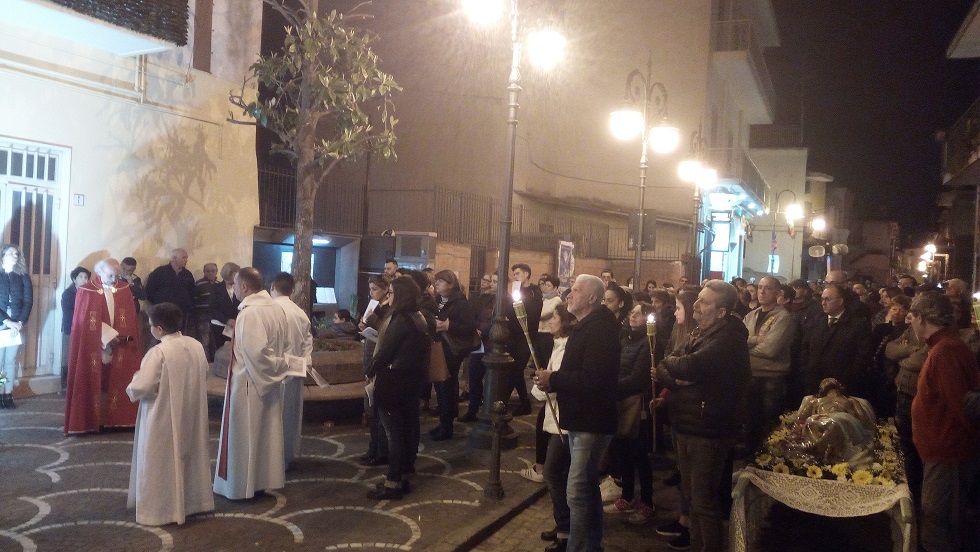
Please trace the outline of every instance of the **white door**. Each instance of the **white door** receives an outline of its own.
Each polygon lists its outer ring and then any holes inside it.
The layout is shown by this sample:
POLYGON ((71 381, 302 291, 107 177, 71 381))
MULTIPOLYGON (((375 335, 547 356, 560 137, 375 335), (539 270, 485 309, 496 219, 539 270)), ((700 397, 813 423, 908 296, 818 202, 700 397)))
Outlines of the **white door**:
POLYGON ((48 392, 57 390, 60 378, 61 339, 58 288, 60 268, 58 252, 62 247, 57 239, 60 193, 58 182, 61 170, 59 153, 50 149, 17 143, 0 141, 0 186, 2 190, 0 209, 3 223, 3 242, 15 244, 21 249, 33 284, 34 296, 33 308, 24 334, 22 365, 18 386, 28 385, 33 392, 48 392))

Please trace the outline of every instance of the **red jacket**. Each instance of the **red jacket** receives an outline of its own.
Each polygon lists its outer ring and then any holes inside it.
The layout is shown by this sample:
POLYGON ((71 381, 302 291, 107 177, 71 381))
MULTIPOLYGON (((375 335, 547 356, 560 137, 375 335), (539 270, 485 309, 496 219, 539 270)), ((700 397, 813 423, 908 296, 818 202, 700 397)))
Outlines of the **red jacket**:
POLYGON ((966 420, 963 408, 963 398, 966 392, 980 385, 980 375, 976 358, 954 329, 942 329, 927 339, 929 351, 918 378, 916 395, 912 405, 913 441, 923 461, 935 463, 958 463, 972 458, 976 453, 978 431, 966 420))

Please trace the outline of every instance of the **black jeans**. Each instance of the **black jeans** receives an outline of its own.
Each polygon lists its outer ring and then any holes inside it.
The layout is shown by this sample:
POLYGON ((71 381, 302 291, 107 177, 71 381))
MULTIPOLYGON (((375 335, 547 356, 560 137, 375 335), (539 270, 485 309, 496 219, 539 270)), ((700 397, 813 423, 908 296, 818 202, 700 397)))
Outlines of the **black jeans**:
POLYGON ((441 344, 450 376, 446 381, 434 383, 439 411, 440 427, 451 434, 453 429, 453 421, 458 415, 458 402, 459 388, 458 377, 461 365, 467 355, 454 355, 446 344, 441 344))
POLYGON ((476 417, 482 404, 484 389, 484 380, 486 368, 482 361, 484 352, 470 353, 469 371, 468 375, 469 387, 469 402, 467 412, 476 417))
POLYGON ((911 407, 914 397, 898 390, 896 400, 895 421, 905 462, 906 475, 909 487, 913 498, 913 502, 918 505, 921 501, 924 466, 912 439, 912 424, 911 407))
MULTIPOLYGON (((510 389, 516 389, 521 405, 530 405, 530 400, 525 379, 525 369, 531 356, 530 350, 527 347, 526 341, 521 344, 510 348, 509 351, 514 359, 515 363, 510 376, 510 389)), ((505 403, 508 402, 511 394, 510 390, 507 391, 505 403)))
POLYGON ((403 393, 394 404, 379 405, 379 411, 388 442, 389 458, 387 479, 391 482, 400 482, 410 474, 414 473, 420 435, 419 410, 419 402, 416 394, 410 389, 405 389, 403 393))
MULTIPOLYGON (((647 506, 653 506, 653 493, 652 468, 651 463, 644 440, 638 437, 636 439, 617 437, 613 440, 621 442, 620 474, 622 478, 622 498, 627 501, 632 501, 634 497, 634 483, 638 476, 640 487, 640 501, 647 506)), ((640 436, 645 432, 649 432, 650 418, 645 418, 640 421, 640 436)))

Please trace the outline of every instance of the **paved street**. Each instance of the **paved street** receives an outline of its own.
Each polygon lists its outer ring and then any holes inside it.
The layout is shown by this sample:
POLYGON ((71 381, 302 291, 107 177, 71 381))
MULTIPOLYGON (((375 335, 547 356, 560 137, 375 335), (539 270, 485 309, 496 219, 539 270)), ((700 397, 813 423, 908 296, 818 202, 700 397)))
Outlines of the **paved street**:
MULTIPOLYGON (((216 496, 216 513, 192 517, 184 526, 142 527, 125 506, 133 438, 128 430, 66 439, 62 432, 63 397, 43 396, 18 401, 19 409, 0 411, 0 551, 195 551, 383 549, 436 551, 475 550, 483 552, 540 551, 548 544, 539 539, 539 532, 553 527, 550 501, 542 485, 523 480, 517 473, 533 460, 533 416, 518 417, 512 425, 519 434, 519 447, 502 455, 502 480, 507 495, 500 502, 484 498, 489 453, 467 447, 465 437, 471 426, 456 423, 457 439, 432 443, 424 434, 413 492, 400 501, 375 502, 363 496, 383 475, 383 468, 361 468, 353 461, 366 450, 367 431, 354 421, 306 425, 302 455, 287 475, 286 489, 248 501, 230 501, 216 496)), ((652 526, 627 526, 622 516, 606 515, 605 551, 668 551, 665 540, 656 536, 652 526)), ((762 541, 772 550, 852 550, 846 539, 827 549, 827 540, 814 539, 792 544, 797 532, 789 528, 810 522, 784 513, 771 537, 762 541)), ((655 499, 660 519, 668 519, 676 510, 676 491, 659 484, 668 472, 656 472, 655 499)), ((220 400, 210 399, 211 457, 216 456, 220 400)), ((435 426, 436 418, 424 417, 422 431, 435 426)))

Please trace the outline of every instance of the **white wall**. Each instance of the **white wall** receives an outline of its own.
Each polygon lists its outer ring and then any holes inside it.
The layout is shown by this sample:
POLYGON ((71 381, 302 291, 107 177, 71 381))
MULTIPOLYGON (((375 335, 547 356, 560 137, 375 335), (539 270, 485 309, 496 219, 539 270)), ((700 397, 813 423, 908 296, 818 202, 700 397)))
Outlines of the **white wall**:
POLYGON ((743 275, 751 276, 764 275, 769 272, 769 256, 771 252, 772 232, 775 227, 777 244, 776 254, 780 256, 779 270, 774 274, 785 283, 799 277, 802 263, 801 258, 805 221, 796 221, 795 238, 788 234, 788 226, 784 213, 786 206, 794 202, 804 205, 804 195, 806 179, 807 148, 787 148, 783 149, 751 149, 749 155, 770 187, 769 215, 753 219, 753 242, 746 241, 743 275), (778 207, 776 202, 778 194, 778 207))
POLYGON ((145 57, 145 64, 138 58, 124 58, 19 27, 13 21, 0 23, 0 131, 5 139, 58 147, 70 157, 70 172, 62 181, 59 230, 54 247, 59 276, 58 296, 70 270, 80 264, 91 268, 101 257, 135 256, 142 276, 166 261, 172 248, 182 246, 190 253, 189 267, 199 277, 204 263, 233 261, 245 266, 251 263, 252 231, 258 220, 254 127, 228 124, 228 91, 241 85, 241 77, 255 58, 259 48, 261 1, 217 0, 214 9, 213 75, 190 69, 191 46, 145 57), (74 194, 84 195, 84 205, 72 205, 74 194))

